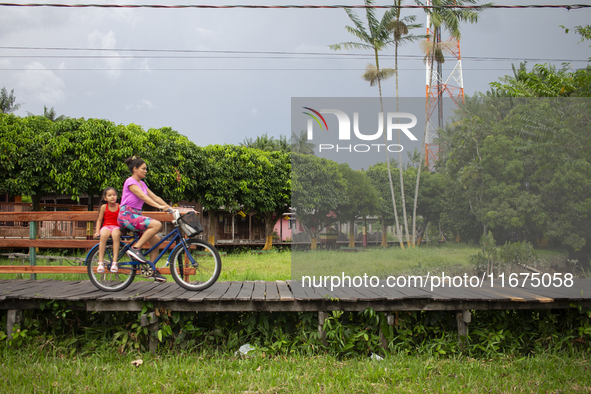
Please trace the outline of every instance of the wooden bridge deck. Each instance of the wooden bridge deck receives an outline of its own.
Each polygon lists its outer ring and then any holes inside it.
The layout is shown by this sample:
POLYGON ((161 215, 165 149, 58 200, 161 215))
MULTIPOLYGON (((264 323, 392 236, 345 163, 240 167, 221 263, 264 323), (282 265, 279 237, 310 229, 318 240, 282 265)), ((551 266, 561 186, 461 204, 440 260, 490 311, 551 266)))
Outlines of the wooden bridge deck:
POLYGON ((538 309, 556 309, 571 308, 574 302, 591 308, 591 279, 574 279, 572 287, 537 287, 527 286, 511 287, 506 284, 503 288, 500 282, 489 283, 477 288, 463 287, 428 288, 416 287, 392 288, 382 281, 378 287, 303 287, 300 281, 274 281, 218 282, 208 289, 198 292, 186 291, 173 282, 162 284, 137 280, 123 291, 110 293, 98 290, 88 281, 28 280, 0 280, 0 309, 9 310, 36 309, 49 300, 77 301, 77 308, 92 311, 141 311, 144 302, 152 302, 154 306, 177 311, 208 311, 212 312, 235 311, 361 311, 371 307, 377 311, 446 310, 538 309))

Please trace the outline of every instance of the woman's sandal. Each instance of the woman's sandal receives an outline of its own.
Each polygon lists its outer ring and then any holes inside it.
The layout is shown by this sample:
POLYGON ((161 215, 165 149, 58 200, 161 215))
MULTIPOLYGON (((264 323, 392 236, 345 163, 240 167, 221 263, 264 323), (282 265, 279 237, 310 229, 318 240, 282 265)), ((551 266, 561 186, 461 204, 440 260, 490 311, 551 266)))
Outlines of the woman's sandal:
POLYGON ((99 262, 97 266, 97 273, 104 273, 104 264, 103 262, 99 262))
POLYGON ((118 267, 117 262, 113 262, 111 265, 110 272, 113 273, 117 273, 118 271, 118 267))

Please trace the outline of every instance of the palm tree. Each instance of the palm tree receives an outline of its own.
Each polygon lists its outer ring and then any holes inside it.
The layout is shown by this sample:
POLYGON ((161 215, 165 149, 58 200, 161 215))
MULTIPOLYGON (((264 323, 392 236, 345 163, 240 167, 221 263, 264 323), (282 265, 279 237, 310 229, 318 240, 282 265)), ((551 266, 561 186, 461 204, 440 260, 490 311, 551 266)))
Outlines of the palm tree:
MULTIPOLYGON (((367 29, 355 13, 350 9, 344 9, 356 27, 346 26, 346 30, 360 40, 360 42, 347 42, 328 46, 333 50, 348 49, 368 49, 374 51, 375 61, 375 65, 369 64, 366 68, 366 72, 362 75, 363 79, 370 82, 370 86, 378 85, 381 109, 382 114, 384 112, 383 105, 381 81, 395 75, 395 69, 380 69, 378 52, 382 49, 393 42, 388 29, 395 17, 395 9, 390 9, 384 13, 380 22, 376 19, 374 8, 366 8, 367 29)), ((404 248, 401 232, 399 230, 399 222, 398 218, 388 150, 386 149, 387 166, 395 218, 396 232, 398 236, 401 248, 404 248)), ((374 4, 373 0, 365 0, 365 5, 370 6, 374 4)), ((384 132, 384 138, 387 146, 386 134, 384 132)))
POLYGON ((13 88, 9 94, 7 90, 4 86, 0 91, 0 113, 4 113, 8 114, 16 110, 20 107, 20 104, 16 103, 15 104, 16 98, 14 95, 14 90, 13 88))
POLYGON ((257 136, 256 139, 246 137, 243 142, 240 143, 240 145, 245 147, 257 149, 265 151, 274 151, 289 152, 289 148, 286 136, 281 135, 279 140, 276 140, 273 136, 269 137, 266 133, 261 136, 257 136))
MULTIPOLYGON (((444 60, 444 54, 445 46, 440 43, 440 37, 441 27, 445 28, 453 39, 459 40, 461 35, 459 26, 461 22, 477 23, 478 19, 478 11, 488 7, 491 3, 471 9, 465 9, 453 8, 453 6, 459 6, 468 4, 476 4, 476 0, 430 0, 430 4, 425 4, 420 0, 414 0, 417 4, 425 7, 424 10, 427 13, 429 26, 433 28, 435 33, 430 38, 430 44, 423 46, 426 50, 426 60, 431 64, 429 80, 429 86, 432 86, 433 76, 433 63, 436 62, 440 65, 444 60), (430 8, 429 5, 436 6, 430 8), (450 5, 450 9, 445 7, 450 5)), ((425 125, 421 146, 421 159, 419 163, 417 174, 413 209, 412 230, 412 234, 416 234, 416 214, 421 170, 424 159, 426 133, 427 131, 427 122, 425 125)))
MULTIPOLYGON (((57 116, 57 114, 54 108, 48 109, 45 105, 44 108, 44 112, 42 116, 47 119, 53 122, 59 122, 64 120, 68 118, 64 115, 57 116)), ((27 115, 30 116, 35 116, 34 114, 28 111, 27 110, 27 115)))
MULTIPOLYGON (((388 31, 392 33, 395 50, 395 72, 396 94, 396 111, 399 112, 399 90, 398 67, 398 49, 401 44, 412 42, 425 37, 426 36, 421 36, 409 34, 409 30, 416 28, 422 27, 422 24, 415 24, 414 22, 416 18, 414 15, 401 18, 401 8, 402 0, 394 0, 394 5, 397 6, 394 10, 397 19, 391 21, 390 25, 388 27, 388 31)), ((402 207, 405 232, 409 246, 414 238, 409 236, 407 215, 406 208, 403 175, 403 169, 400 164, 399 169, 402 207)), ((402 163, 402 154, 400 150, 399 155, 399 162, 402 163)), ((402 131, 398 130, 398 144, 400 145, 400 132, 402 131)))
POLYGON ((293 131, 290 142, 291 148, 291 152, 296 153, 305 154, 309 154, 314 155, 314 149, 316 145, 308 141, 307 132, 303 129, 298 137, 293 131))

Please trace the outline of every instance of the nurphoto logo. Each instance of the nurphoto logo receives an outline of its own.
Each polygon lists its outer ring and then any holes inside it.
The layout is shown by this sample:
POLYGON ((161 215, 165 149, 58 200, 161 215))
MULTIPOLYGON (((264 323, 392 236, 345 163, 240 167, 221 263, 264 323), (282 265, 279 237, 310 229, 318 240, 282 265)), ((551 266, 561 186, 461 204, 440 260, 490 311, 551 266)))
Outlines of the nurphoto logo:
MULTIPOLYGON (((417 141, 417 139, 411 130, 417 123, 417 117, 411 113, 403 112, 388 112, 385 117, 385 122, 383 112, 377 113, 378 127, 376 132, 361 131, 359 124, 359 112, 353 112, 353 131, 354 135, 358 140, 365 141, 375 141, 384 140, 384 122, 386 125, 386 141, 392 141, 394 131, 399 130, 403 132, 406 137, 412 141, 417 141)), ((349 115, 343 111, 336 109, 321 109, 318 111, 309 107, 301 107, 307 111, 302 113, 310 117, 307 120, 307 137, 309 141, 313 141, 314 137, 314 124, 316 123, 322 132, 330 132, 326 118, 321 114, 330 114, 335 115, 338 122, 338 141, 350 141, 352 137, 351 130, 351 121, 349 115)), ((321 143, 319 146, 319 152, 328 151, 332 151, 361 152, 359 153, 374 151, 379 152, 386 148, 389 152, 399 152, 404 149, 402 145, 398 144, 377 143, 355 144, 333 144, 321 143)))

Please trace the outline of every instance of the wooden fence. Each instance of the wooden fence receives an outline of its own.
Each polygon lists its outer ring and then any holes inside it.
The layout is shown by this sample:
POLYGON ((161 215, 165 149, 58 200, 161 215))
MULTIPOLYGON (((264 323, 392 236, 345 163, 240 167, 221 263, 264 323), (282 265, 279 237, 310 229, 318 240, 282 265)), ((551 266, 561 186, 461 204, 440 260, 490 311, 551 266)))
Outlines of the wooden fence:
MULTIPOLYGON (((51 248, 60 249, 70 248, 77 249, 90 249, 99 242, 94 239, 37 239, 37 222, 69 222, 84 221, 90 223, 95 223, 98 217, 98 211, 74 212, 60 211, 58 212, 0 212, 0 222, 29 222, 29 238, 0 238, 0 249, 29 248, 29 259, 30 265, 0 265, 0 273, 28 273, 32 274, 41 273, 86 273, 86 266, 63 266, 37 265, 36 248, 51 249, 51 248)), ((158 220, 164 223, 171 222, 173 218, 171 214, 159 212, 144 212, 145 216, 158 220)), ((160 249, 166 247, 168 243, 164 242, 160 245, 160 249)), ((166 274, 164 268, 161 273, 166 274)), ((149 247, 144 244, 144 248, 149 247)))

